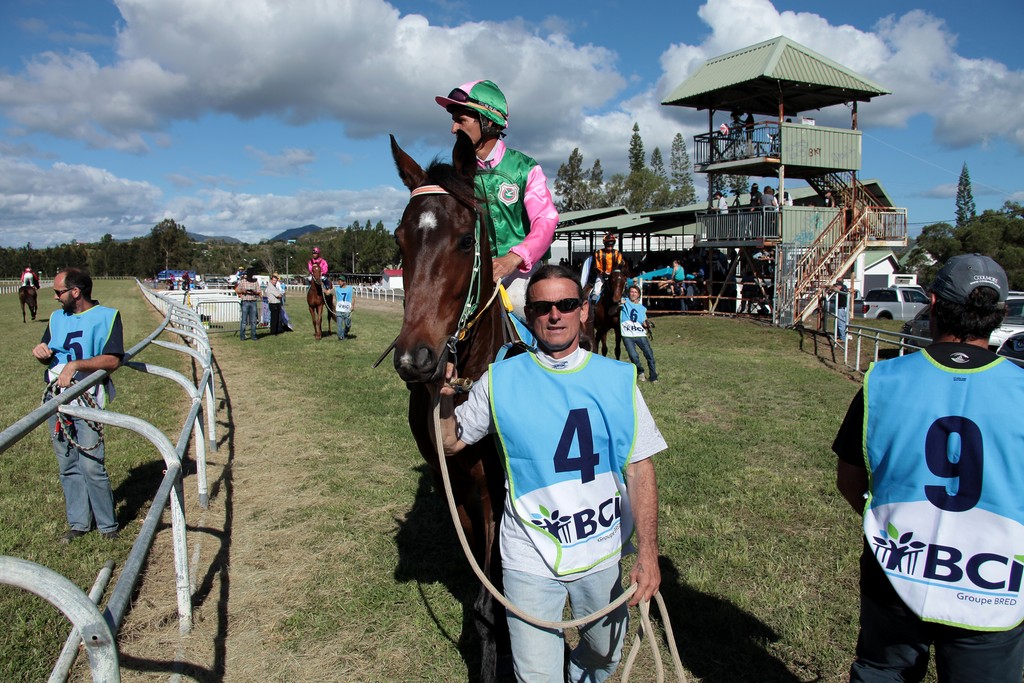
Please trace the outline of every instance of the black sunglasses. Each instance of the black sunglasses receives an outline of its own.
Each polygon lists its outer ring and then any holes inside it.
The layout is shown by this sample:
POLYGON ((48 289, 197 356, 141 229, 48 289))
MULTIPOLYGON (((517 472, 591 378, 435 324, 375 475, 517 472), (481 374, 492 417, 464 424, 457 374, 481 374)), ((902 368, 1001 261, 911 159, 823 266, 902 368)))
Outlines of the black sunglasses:
POLYGON ((548 313, 554 306, 560 313, 568 313, 577 310, 581 305, 581 300, 577 298, 567 298, 556 301, 547 301, 541 300, 527 303, 524 308, 536 315, 543 315, 548 313))
POLYGON ((54 294, 57 298, 61 296, 65 293, 76 287, 69 287, 71 288, 60 289, 56 289, 54 290, 54 294))

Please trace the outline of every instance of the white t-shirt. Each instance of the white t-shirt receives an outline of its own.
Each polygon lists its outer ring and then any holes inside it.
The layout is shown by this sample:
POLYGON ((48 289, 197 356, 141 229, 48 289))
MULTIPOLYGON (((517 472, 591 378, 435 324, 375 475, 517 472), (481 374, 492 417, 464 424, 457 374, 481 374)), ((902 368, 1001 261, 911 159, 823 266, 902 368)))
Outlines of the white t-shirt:
MULTIPOLYGON (((503 517, 500 530, 503 564, 505 568, 542 576, 556 577, 541 557, 533 543, 517 523, 511 522, 516 517, 508 495, 507 482, 503 517)), ((495 431, 490 405, 488 375, 486 371, 473 385, 467 400, 456 408, 457 432, 459 439, 468 445, 476 443, 495 431)), ((635 402, 637 417, 637 430, 631 462, 638 462, 668 448, 663 436, 657 427, 640 391, 635 388, 635 402)), ((569 370, 577 367, 583 363, 589 352, 578 348, 566 358, 556 360, 541 352, 536 354, 539 361, 547 367, 559 370, 569 370)), ((591 571, 599 571, 617 563, 620 558, 614 557, 594 567, 591 571)))

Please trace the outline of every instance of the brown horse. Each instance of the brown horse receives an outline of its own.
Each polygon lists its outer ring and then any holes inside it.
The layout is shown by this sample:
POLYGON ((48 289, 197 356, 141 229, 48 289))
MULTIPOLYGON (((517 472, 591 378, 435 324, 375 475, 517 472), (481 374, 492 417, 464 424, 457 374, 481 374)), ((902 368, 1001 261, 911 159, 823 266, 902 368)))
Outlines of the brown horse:
POLYGON ((615 342, 615 359, 621 359, 621 334, 619 317, 627 279, 626 273, 621 270, 615 269, 605 280, 599 300, 592 308, 590 317, 586 325, 586 332, 593 340, 593 352, 597 351, 599 344, 601 355, 608 356, 607 333, 614 330, 615 342))
POLYGON ((308 288, 306 297, 312 320, 315 340, 320 340, 322 336, 322 323, 324 316, 324 309, 327 309, 328 336, 331 334, 331 322, 334 311, 334 292, 324 290, 322 283, 322 274, 318 265, 314 264, 310 284, 308 288))
POLYGON ((33 285, 19 287, 19 299, 21 306, 24 324, 26 321, 26 306, 31 314, 31 320, 35 321, 37 313, 37 290, 33 285))
MULTIPOLYGON (((442 381, 446 362, 454 362, 459 377, 477 380, 503 344, 502 312, 497 305, 477 310, 489 301, 494 288, 488 230, 477 230, 478 216, 473 182, 477 165, 472 142, 461 132, 453 151, 453 165, 434 163, 424 170, 391 139, 392 153, 402 182, 413 192, 395 234, 401 252, 406 290, 402 328, 395 343, 394 366, 410 390, 408 420, 418 448, 432 470, 438 491, 443 490, 431 426, 433 402, 428 386, 442 381), (462 339, 457 334, 474 314, 479 316, 462 339)), ((485 439, 447 459, 460 522, 487 577, 500 586, 501 573, 497 539, 505 492, 503 467, 493 439, 485 439)), ((507 644, 504 610, 481 585, 474 607, 475 622, 482 646, 480 681, 495 681, 499 638, 507 644)))

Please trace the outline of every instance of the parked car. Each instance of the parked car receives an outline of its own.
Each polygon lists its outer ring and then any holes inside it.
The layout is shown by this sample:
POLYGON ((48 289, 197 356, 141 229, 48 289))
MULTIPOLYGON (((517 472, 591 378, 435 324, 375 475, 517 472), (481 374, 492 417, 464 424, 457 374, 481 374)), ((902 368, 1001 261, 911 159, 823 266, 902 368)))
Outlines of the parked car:
POLYGON ((1001 327, 993 332, 989 340, 989 347, 1000 348, 1006 340, 1017 333, 1024 332, 1024 292, 1013 291, 1009 294, 1006 304, 1007 310, 1001 327))
POLYGON ((914 286, 896 286, 884 289, 874 289, 869 291, 864 298, 863 309, 863 317, 870 319, 903 320, 910 320, 924 307, 928 305, 930 300, 922 288, 914 286))
POLYGON ((1005 356, 1020 361, 1024 361, 1024 332, 1020 332, 1007 338, 1001 345, 998 350, 998 355, 1005 356))
POLYGON ((930 304, 926 304, 912 319, 904 323, 901 329, 901 333, 910 337, 905 340, 907 344, 921 348, 925 347, 931 342, 932 336, 930 329, 930 304))

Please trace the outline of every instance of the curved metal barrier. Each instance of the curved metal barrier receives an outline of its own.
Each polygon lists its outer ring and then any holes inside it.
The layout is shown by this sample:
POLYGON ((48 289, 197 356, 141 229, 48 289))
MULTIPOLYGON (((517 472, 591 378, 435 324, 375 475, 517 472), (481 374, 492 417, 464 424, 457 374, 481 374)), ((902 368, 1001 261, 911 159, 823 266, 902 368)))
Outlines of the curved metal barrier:
POLYGON ((112 563, 102 570, 90 596, 65 578, 45 567, 19 558, 0 557, 0 582, 22 588, 44 598, 67 616, 74 626, 49 681, 66 681, 80 642, 85 644, 94 681, 120 681, 115 636, 122 622, 160 523, 161 516, 169 502, 174 552, 179 631, 186 634, 192 627, 192 612, 182 478, 182 459, 192 438, 197 474, 198 498, 203 509, 209 505, 206 471, 207 447, 216 451, 216 405, 213 384, 212 349, 198 313, 146 288, 136 280, 139 290, 164 316, 163 322, 149 335, 126 352, 121 366, 171 380, 183 387, 191 405, 175 442, 147 421, 126 414, 85 407, 73 401, 109 376, 107 371, 97 371, 15 422, 0 433, 0 454, 58 413, 131 430, 153 443, 164 462, 165 473, 105 608, 101 612, 97 606, 112 571, 112 563), (187 354, 198 364, 202 374, 196 383, 173 369, 132 360, 150 344, 187 354), (182 338, 182 344, 156 339, 166 331, 182 338), (206 397, 206 432, 199 415, 206 397))

